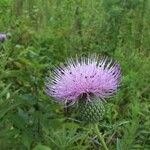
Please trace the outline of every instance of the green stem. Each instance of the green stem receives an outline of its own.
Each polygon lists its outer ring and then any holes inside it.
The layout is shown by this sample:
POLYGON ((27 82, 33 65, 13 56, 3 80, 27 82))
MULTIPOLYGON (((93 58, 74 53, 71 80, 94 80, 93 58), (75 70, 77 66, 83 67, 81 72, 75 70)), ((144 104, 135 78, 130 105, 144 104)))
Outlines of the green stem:
POLYGON ((100 131, 99 132, 98 124, 95 124, 95 131, 98 137, 98 138, 102 144, 105 150, 108 150, 107 146, 102 135, 100 131))

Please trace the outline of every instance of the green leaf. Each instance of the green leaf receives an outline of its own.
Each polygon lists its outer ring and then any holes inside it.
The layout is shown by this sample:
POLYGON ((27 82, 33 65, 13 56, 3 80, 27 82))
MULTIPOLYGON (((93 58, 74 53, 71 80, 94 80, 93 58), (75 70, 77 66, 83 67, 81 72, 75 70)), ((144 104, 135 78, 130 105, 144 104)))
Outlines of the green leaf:
POLYGON ((12 110, 21 104, 21 100, 20 102, 18 101, 14 104, 8 104, 5 106, 4 107, 4 108, 0 110, 0 119, 8 112, 11 110, 12 110))
POLYGON ((11 86, 11 82, 7 87, 6 86, 0 94, 0 99, 7 93, 10 86, 11 86))
POLYGON ((33 140, 33 138, 32 133, 31 133, 27 131, 28 132, 24 132, 21 139, 22 143, 29 149, 30 149, 31 144, 33 140))
POLYGON ((37 146, 32 149, 35 150, 51 150, 51 148, 47 146, 39 144, 37 146))
POLYGON ((16 98, 14 102, 12 103, 8 103, 7 105, 7 103, 2 106, 1 105, 0 114, 0 119, 8 112, 16 108, 20 105, 30 105, 28 106, 36 104, 37 100, 36 102, 36 97, 32 96, 34 95, 28 94, 23 94, 25 95, 20 95, 17 97, 16 98))
POLYGON ((117 137, 116 149, 117 150, 121 150, 120 143, 120 141, 117 137))

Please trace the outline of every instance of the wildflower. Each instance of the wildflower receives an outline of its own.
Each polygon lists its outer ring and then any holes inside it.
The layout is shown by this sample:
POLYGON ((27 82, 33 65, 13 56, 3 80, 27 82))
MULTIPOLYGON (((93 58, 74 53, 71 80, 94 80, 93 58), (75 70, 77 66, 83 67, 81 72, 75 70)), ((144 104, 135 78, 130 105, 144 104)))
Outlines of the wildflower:
POLYGON ((116 92, 119 85, 120 79, 120 69, 119 64, 110 60, 107 58, 102 58, 100 59, 94 55, 87 58, 84 58, 73 60, 72 59, 68 60, 66 65, 62 65, 54 70, 54 71, 51 76, 47 78, 46 87, 45 92, 46 90, 47 95, 51 96, 57 99, 58 101, 62 102, 71 102, 75 103, 76 101, 80 99, 84 99, 86 101, 91 101, 91 97, 95 96, 101 98, 99 99, 104 100, 116 92))
POLYGON ((0 33, 0 42, 2 42, 6 40, 7 39, 7 35, 3 33, 0 33))
POLYGON ((75 61, 71 59, 68 61, 66 65, 62 65, 54 70, 54 71, 51 76, 47 78, 46 86, 45 90, 48 95, 53 97, 57 99, 58 101, 62 102, 74 104, 77 100, 78 102, 77 112, 77 116, 80 121, 84 121, 86 123, 90 123, 94 125, 94 130, 102 144, 104 149, 108 150, 107 146, 103 137, 99 130, 98 124, 100 120, 102 120, 105 112, 105 108, 102 100, 104 100, 115 93, 116 92, 119 85, 120 79, 120 69, 119 64, 110 60, 107 58, 103 58, 99 59, 99 58, 95 56, 93 56, 86 58, 76 59, 75 61))

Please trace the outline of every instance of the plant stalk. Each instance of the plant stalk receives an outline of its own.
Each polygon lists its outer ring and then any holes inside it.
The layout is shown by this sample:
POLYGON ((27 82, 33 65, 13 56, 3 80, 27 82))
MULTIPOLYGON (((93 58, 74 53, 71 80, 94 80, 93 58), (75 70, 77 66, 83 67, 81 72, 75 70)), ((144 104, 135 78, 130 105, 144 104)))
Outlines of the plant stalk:
POLYGON ((98 138, 100 141, 102 145, 105 150, 109 150, 106 144, 102 135, 100 131, 99 132, 98 124, 95 124, 95 131, 98 137, 98 138))

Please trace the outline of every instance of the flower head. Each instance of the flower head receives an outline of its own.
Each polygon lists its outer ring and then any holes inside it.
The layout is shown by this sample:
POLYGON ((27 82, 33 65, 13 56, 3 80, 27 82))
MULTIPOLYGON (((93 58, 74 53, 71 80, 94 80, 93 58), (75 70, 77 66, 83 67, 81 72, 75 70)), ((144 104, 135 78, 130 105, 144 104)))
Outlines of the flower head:
POLYGON ((2 41, 2 42, 6 40, 7 38, 6 34, 2 33, 0 33, 0 41, 2 41))
POLYGON ((98 57, 94 56, 89 56, 91 57, 72 60, 73 59, 68 60, 66 65, 62 65, 55 69, 51 76, 47 78, 46 86, 45 90, 48 95, 53 97, 60 101, 74 102, 83 96, 86 96, 87 101, 90 95, 94 95, 104 100, 106 98, 110 96, 116 92, 120 81, 120 69, 119 64, 110 60, 107 58, 103 58, 99 59, 98 57))

